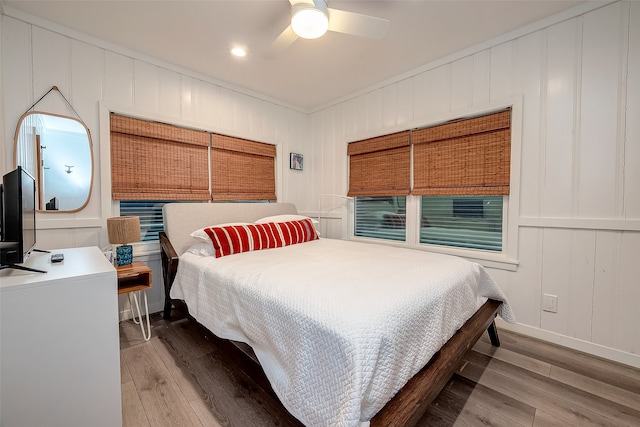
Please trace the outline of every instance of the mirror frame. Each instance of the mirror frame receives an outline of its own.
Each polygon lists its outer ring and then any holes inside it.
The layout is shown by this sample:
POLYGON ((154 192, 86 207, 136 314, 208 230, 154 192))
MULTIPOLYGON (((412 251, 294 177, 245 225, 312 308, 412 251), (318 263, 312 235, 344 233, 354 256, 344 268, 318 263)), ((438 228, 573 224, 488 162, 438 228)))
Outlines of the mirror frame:
POLYGON ((56 214, 65 213, 74 213, 83 210, 88 204, 91 198, 94 182, 95 170, 93 148, 92 140, 90 130, 82 120, 73 117, 52 113, 41 111, 27 111, 19 118, 14 135, 14 168, 17 168, 18 140, 21 126, 25 118, 29 116, 38 114, 58 117, 73 120, 82 125, 86 131, 89 147, 91 166, 91 174, 89 190, 85 202, 79 207, 75 209, 63 210, 46 210, 38 209, 35 211, 42 213, 52 213, 56 214))

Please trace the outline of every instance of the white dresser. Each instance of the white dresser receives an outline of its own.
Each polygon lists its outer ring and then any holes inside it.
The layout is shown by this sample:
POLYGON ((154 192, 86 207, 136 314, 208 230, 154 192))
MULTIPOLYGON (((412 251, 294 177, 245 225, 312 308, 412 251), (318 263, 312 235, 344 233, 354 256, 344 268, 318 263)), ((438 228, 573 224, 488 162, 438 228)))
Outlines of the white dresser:
POLYGON ((64 262, 52 264, 49 253, 33 252, 24 265, 48 271, 40 273, 9 269, 0 270, 0 427, 36 426, 122 426, 117 288, 116 271, 97 247, 56 250, 50 253, 64 253, 64 262))

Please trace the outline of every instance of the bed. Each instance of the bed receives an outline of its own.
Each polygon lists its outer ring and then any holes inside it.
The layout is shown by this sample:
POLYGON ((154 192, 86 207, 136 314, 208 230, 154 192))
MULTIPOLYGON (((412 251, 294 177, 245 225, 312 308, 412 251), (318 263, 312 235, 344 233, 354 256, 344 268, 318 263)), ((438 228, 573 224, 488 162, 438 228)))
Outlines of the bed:
POLYGON ((292 204, 231 203, 227 204, 168 204, 163 208, 165 231, 161 236, 161 252, 166 295, 164 316, 168 318, 175 301, 185 301, 190 316, 220 338, 249 344, 278 398, 292 415, 308 426, 341 425, 401 426, 414 424, 448 381, 469 349, 486 329, 494 345, 499 343, 493 320, 497 314, 511 322, 513 315, 504 295, 481 266, 456 257, 366 243, 317 238, 310 220, 280 221, 273 216, 298 214, 292 204), (272 227, 282 233, 283 227, 299 226, 307 240, 261 250, 257 238, 243 243, 245 250, 226 256, 213 256, 221 247, 191 236, 194 230, 205 228, 225 236, 238 230, 256 230, 258 226, 245 224, 266 217, 270 218, 259 228, 272 227))

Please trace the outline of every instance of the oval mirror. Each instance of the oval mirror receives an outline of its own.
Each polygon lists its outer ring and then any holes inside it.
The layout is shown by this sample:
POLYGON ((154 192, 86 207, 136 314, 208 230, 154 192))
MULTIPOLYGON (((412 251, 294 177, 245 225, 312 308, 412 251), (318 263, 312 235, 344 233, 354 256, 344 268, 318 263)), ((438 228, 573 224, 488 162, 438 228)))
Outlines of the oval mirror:
POLYGON ((21 166, 35 178, 37 186, 36 202, 38 211, 45 212, 74 212, 83 209, 88 202, 91 194, 93 171, 93 148, 89 130, 83 122, 75 118, 35 111, 26 113, 21 117, 16 130, 14 142, 15 166, 21 166))

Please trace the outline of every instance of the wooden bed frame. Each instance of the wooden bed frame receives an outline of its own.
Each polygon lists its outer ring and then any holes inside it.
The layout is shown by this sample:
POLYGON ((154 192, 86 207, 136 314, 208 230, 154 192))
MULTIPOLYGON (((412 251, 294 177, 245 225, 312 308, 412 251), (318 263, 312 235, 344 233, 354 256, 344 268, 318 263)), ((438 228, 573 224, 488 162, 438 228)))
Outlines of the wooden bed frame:
MULTIPOLYGON (((424 414, 428 406, 438 395, 461 364, 465 355, 487 329, 492 345, 500 346, 497 330, 494 321, 502 302, 490 299, 482 306, 431 359, 426 366, 411 379, 407 383, 375 416, 370 423, 371 427, 387 427, 414 426, 424 414)), ((160 238, 162 270, 165 293, 165 300, 163 317, 168 320, 171 316, 171 312, 174 304, 186 306, 182 301, 170 299, 170 290, 178 268, 179 256, 166 233, 161 231, 160 238)), ((244 355, 252 363, 258 362, 243 350, 237 353, 244 355)), ((198 224, 193 227, 198 228, 205 225, 198 224)))

